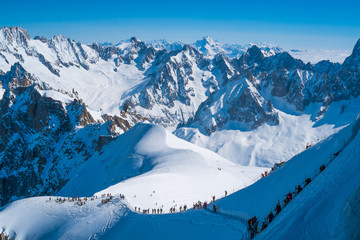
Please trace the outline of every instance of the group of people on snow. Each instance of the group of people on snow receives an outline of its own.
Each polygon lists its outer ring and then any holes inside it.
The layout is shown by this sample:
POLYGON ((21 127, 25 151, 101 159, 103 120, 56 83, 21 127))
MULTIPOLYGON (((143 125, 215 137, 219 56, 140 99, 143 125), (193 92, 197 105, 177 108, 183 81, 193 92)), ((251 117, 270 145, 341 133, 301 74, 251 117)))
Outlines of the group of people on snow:
MULTIPOLYGON (((261 231, 258 227, 259 224, 256 216, 253 217, 248 220, 248 231, 250 234, 250 238, 252 239, 263 230, 267 228, 268 224, 270 224, 277 215, 281 212, 282 208, 286 206, 291 200, 293 200, 294 195, 292 194, 298 195, 303 189, 304 188, 300 185, 295 186, 295 192, 289 192, 289 193, 285 195, 285 199, 282 201, 284 202, 283 207, 280 202, 279 200, 274 209, 276 214, 275 216, 271 210, 263 223, 262 224, 261 231)), ((304 183, 304 187, 306 186, 312 181, 310 177, 306 177, 304 183)), ((324 164, 320 166, 320 172, 324 171, 326 167, 324 164)))

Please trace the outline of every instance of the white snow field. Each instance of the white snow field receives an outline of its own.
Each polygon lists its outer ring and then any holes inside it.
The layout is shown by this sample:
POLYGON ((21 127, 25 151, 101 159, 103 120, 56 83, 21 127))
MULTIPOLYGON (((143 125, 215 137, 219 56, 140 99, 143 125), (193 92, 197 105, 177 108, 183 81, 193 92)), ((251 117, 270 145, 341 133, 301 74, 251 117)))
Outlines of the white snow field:
POLYGON ((189 206, 198 201, 210 201, 213 194, 218 198, 224 196, 225 190, 230 193, 252 183, 266 168, 240 166, 206 149, 194 145, 176 137, 159 125, 143 124, 138 124, 114 141, 104 147, 103 153, 93 155, 74 175, 58 194, 65 196, 91 196, 95 194, 99 196, 108 193, 125 195, 130 208, 140 207, 142 209, 163 208, 164 212, 168 212, 171 207, 189 206))
POLYGON ((182 141, 173 136, 160 127, 141 123, 127 133, 135 135, 139 133, 138 138, 130 142, 123 143, 121 137, 105 147, 114 148, 112 154, 95 159, 89 159, 83 169, 90 172, 80 173, 64 188, 63 193, 75 194, 76 190, 82 193, 96 191, 102 187, 110 187, 98 193, 119 192, 125 193, 125 200, 119 200, 118 195, 110 203, 100 204, 100 197, 82 206, 67 202, 61 203, 49 202, 47 197, 38 197, 15 201, 4 208, 0 213, 0 229, 8 235, 21 239, 181 239, 242 239, 246 232, 246 219, 255 215, 261 220, 273 209, 278 200, 282 200, 289 191, 294 191, 295 186, 304 182, 305 177, 312 177, 321 165, 328 163, 331 155, 341 150, 340 154, 298 195, 284 208, 267 229, 258 235, 258 239, 356 239, 359 235, 359 226, 360 213, 358 204, 360 176, 358 172, 360 165, 360 137, 358 133, 360 122, 359 118, 355 123, 341 130, 332 136, 291 159, 282 167, 254 184, 217 201, 218 214, 203 210, 195 210, 173 214, 147 215, 130 212, 128 208, 149 204, 159 194, 158 202, 162 201, 166 204, 176 196, 182 198, 177 203, 192 201, 202 196, 206 199, 214 190, 226 187, 222 179, 245 180, 257 172, 252 169, 238 166, 211 152, 182 141), (116 159, 121 164, 127 165, 133 171, 125 173, 138 175, 113 185, 111 177, 125 175, 115 163, 116 159), (144 157, 121 158, 131 152, 144 157), (131 195, 139 187, 144 193, 137 192, 136 199, 131 195), (140 170, 144 162, 148 162, 141 175, 140 170), (200 178, 207 178, 203 183, 200 178), (222 167, 221 172, 216 167, 222 167), (105 173, 109 174, 106 180, 105 173))
POLYGON ((198 128, 182 127, 173 132, 175 135, 199 146, 212 150, 225 158, 245 166, 251 166, 270 167, 281 161, 286 161, 305 150, 307 144, 313 145, 339 131, 340 129, 354 121, 360 108, 360 98, 352 98, 337 102, 333 102, 322 116, 318 116, 320 104, 311 104, 301 113, 284 105, 282 100, 273 97, 271 100, 278 112, 279 116, 279 125, 272 126, 267 124, 264 124, 256 129, 249 131, 241 131, 236 127, 227 126, 227 129, 217 131, 208 136, 204 134, 198 128))

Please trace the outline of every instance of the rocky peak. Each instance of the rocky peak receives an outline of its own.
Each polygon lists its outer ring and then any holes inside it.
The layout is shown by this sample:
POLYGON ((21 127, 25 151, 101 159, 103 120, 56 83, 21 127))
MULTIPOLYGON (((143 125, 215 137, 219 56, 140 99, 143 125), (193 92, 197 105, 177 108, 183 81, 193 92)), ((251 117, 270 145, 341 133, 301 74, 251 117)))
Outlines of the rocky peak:
POLYGON ((221 43, 215 40, 208 36, 202 39, 195 42, 194 44, 195 48, 202 52, 204 55, 208 56, 212 56, 217 54, 218 53, 223 51, 221 43))
POLYGON ((96 60, 96 58, 90 58, 87 52, 84 47, 80 42, 76 43, 75 41, 65 37, 61 35, 57 35, 48 41, 49 47, 53 49, 57 54, 58 60, 61 65, 68 67, 74 65, 81 66, 86 70, 89 68, 88 63, 94 63, 96 60))
POLYGON ((220 85, 225 85, 230 79, 234 74, 235 72, 233 68, 230 63, 230 59, 222 52, 218 53, 220 54, 215 55, 215 56, 212 62, 214 67, 212 70, 213 74, 217 76, 218 79, 216 80, 218 81, 220 85), (219 73, 221 74, 216 74, 219 73))
POLYGON ((42 36, 41 37, 39 36, 35 36, 34 40, 38 40, 44 43, 47 43, 47 41, 46 37, 42 36))
POLYGON ((288 70, 293 69, 299 68, 305 70, 305 64, 300 60, 294 58, 289 54, 287 52, 283 52, 267 58, 266 57, 260 70, 264 70, 270 72, 277 69, 281 69, 284 68, 288 70))
POLYGON ((114 55, 120 55, 120 49, 114 46, 110 46, 100 45, 98 43, 94 43, 90 45, 89 46, 89 47, 95 50, 103 60, 107 61, 108 60, 114 55))
POLYGON ((135 37, 131 37, 130 40, 133 44, 135 43, 139 43, 142 42, 135 37))
POLYGON ((355 71, 360 72, 360 38, 355 45, 353 49, 352 54, 348 57, 346 58, 343 64, 344 68, 347 70, 351 71, 355 71))
POLYGON ((264 57, 264 56, 261 50, 258 46, 254 45, 248 49, 245 54, 244 54, 240 57, 239 61, 241 65, 245 65, 245 64, 250 67, 252 67, 256 62, 256 64, 260 64, 263 61, 264 57))
POLYGON ((318 73, 330 73, 332 71, 339 69, 340 65, 339 63, 335 63, 331 62, 328 60, 324 60, 319 62, 313 66, 314 71, 318 73))
POLYGON ((238 125, 241 129, 246 130, 254 129, 265 123, 272 124, 279 124, 278 113, 273 108, 271 102, 267 102, 258 92, 254 87, 251 82, 244 78, 231 82, 219 90, 211 94, 208 99, 201 104, 196 113, 194 118, 189 120, 187 124, 189 126, 194 125, 202 127, 203 132, 209 135, 216 131, 224 128, 231 123, 238 125), (218 104, 220 100, 223 104, 218 104))
POLYGON ((19 27, 13 27, 7 28, 9 27, 5 27, 0 29, 0 43, 2 38, 3 39, 9 43, 12 44, 17 44, 23 46, 28 46, 28 41, 30 40, 30 36, 27 31, 19 27))
POLYGON ((1 76, 0 74, 0 81, 1 81, 4 88, 9 88, 13 86, 19 86, 23 87, 28 86, 31 84, 29 80, 35 80, 33 76, 26 71, 19 62, 16 62, 13 66, 12 64, 10 71, 1 76))
POLYGON ((178 41, 174 42, 168 41, 164 39, 159 39, 161 40, 156 40, 148 42, 147 45, 152 47, 158 50, 165 50, 169 52, 176 50, 181 50, 184 44, 178 41))
POLYGON ((219 42, 216 41, 209 36, 205 36, 207 37, 203 37, 202 39, 195 42, 195 46, 199 47, 203 47, 207 45, 213 46, 219 43, 219 42))
POLYGON ((191 45, 185 44, 181 50, 183 52, 187 53, 191 56, 193 57, 198 55, 200 54, 198 50, 197 50, 193 47, 191 45))

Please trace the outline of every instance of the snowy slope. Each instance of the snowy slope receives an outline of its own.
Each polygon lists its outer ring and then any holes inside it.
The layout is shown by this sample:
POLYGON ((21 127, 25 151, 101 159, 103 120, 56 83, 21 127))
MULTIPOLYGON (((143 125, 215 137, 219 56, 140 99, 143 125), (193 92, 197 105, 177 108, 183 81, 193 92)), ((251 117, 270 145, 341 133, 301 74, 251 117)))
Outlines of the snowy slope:
POLYGON ((35 197, 21 200, 11 203, 6 209, 1 212, 0 223, 6 223, 2 229, 3 232, 12 239, 87 239, 92 235, 105 231, 113 225, 118 216, 127 215, 129 211, 124 203, 118 198, 113 200, 111 204, 101 204, 101 197, 92 201, 87 201, 85 206, 78 206, 76 202, 70 202, 60 203, 56 202, 56 197, 51 197, 51 202, 48 197, 35 197))
POLYGON ((228 189, 229 193, 251 183, 265 168, 243 167, 235 164, 208 150, 196 146, 183 140, 177 138, 160 126, 145 124, 138 124, 114 141, 103 148, 103 154, 96 154, 86 162, 58 194, 65 196, 79 195, 84 196, 100 195, 104 193, 125 194, 130 207, 153 208, 163 206, 165 212, 168 212, 169 208, 175 205, 179 206, 185 204, 190 205, 199 200, 203 201, 210 200, 213 195, 220 197, 224 195, 224 191, 228 189))
MULTIPOLYGON (((217 239, 221 236, 228 239, 237 239, 242 237, 246 230, 246 224, 242 220, 254 215, 261 219, 274 207, 277 201, 283 199, 286 193, 293 190, 295 186, 303 182, 305 176, 312 177, 321 164, 327 163, 331 154, 343 149, 339 156, 292 201, 288 205, 268 228, 258 236, 262 239, 289 239, 295 232, 300 239, 328 239, 334 237, 342 238, 358 232, 354 218, 358 215, 357 206, 354 201, 358 198, 359 178, 357 171, 360 139, 358 133, 360 122, 358 119, 356 124, 351 125, 292 159, 281 168, 252 185, 216 202, 219 208, 219 214, 215 215, 204 210, 162 215, 143 215, 128 213, 124 204, 129 204, 129 197, 121 202, 117 197, 108 204, 99 204, 99 198, 89 202, 84 206, 78 206, 73 203, 60 203, 46 202, 47 198, 34 198, 22 200, 12 203, 0 212, 0 223, 4 233, 11 236, 17 236, 20 240, 27 236, 38 239, 55 238, 87 238, 97 232, 96 236, 103 239, 126 238, 166 239, 202 238, 209 239, 217 239), (343 220, 350 223, 345 231, 336 219, 343 220), (39 221, 26 221, 28 214, 39 221), (313 224, 315 219, 324 224, 313 224), (333 217, 334 221, 329 221, 329 216, 333 217), (184 233, 185 228, 191 231, 184 233), (24 219, 19 222, 14 219, 24 219), (344 194, 339 197, 338 192, 344 194)), ((162 144, 158 146, 141 139, 139 147, 145 152, 150 148, 154 148, 155 152, 162 148, 162 144)), ((172 184, 173 178, 168 176, 162 180, 162 185, 172 184)), ((150 128, 150 134, 161 134, 160 130, 150 128)), ((115 186, 106 190, 120 190, 120 185, 115 186)), ((179 196, 185 195, 192 196, 189 192, 179 192, 179 196)), ((170 139, 166 142, 173 147, 174 139, 170 139)), ((182 146, 186 149, 193 148, 188 146, 182 146)), ((192 187, 196 190, 196 184, 192 187)))
POLYGON ((98 198, 93 201, 88 201, 85 206, 78 206, 75 202, 55 203, 55 197, 50 201, 45 197, 25 199, 13 203, 0 213, 0 225, 9 236, 16 234, 16 239, 31 238, 37 239, 56 238, 80 238, 104 231, 128 212, 128 208, 134 210, 135 207, 143 209, 151 208, 160 208, 168 213, 170 207, 175 207, 178 211, 180 206, 187 205, 190 209, 198 200, 209 202, 214 194, 218 199, 224 196, 224 190, 227 190, 229 194, 252 183, 265 169, 261 168, 242 167, 231 162, 208 150, 203 149, 176 137, 159 126, 147 124, 139 124, 102 149, 102 153, 94 155, 74 173, 72 178, 59 193, 64 196, 91 196, 95 194, 98 198), (110 204, 104 205, 100 204, 101 195, 109 193, 116 197, 110 204), (29 222, 25 219, 19 222, 15 220, 21 217, 23 213, 38 220, 29 222), (119 193, 126 195, 126 200, 119 201, 119 193), (8 214, 13 215, 10 219, 8 214))
POLYGON ((278 126, 264 125, 253 131, 242 131, 233 129, 217 131, 208 137, 195 128, 183 128, 176 130, 175 134, 180 137, 197 145, 207 148, 216 152, 222 156, 235 162, 243 165, 272 167, 275 163, 287 160, 305 149, 306 144, 314 144, 336 132, 332 125, 324 125, 317 128, 313 127, 315 123, 311 121, 309 115, 298 116, 298 117, 279 112, 280 122, 278 126))
POLYGON ((219 214, 214 216, 205 211, 201 211, 178 214, 172 217, 168 216, 141 216, 129 218, 125 221, 120 221, 110 230, 104 234, 103 239, 111 239, 115 237, 129 237, 133 235, 138 238, 150 235, 149 239, 164 239, 168 238, 185 239, 184 235, 172 234, 178 231, 179 227, 190 227, 192 235, 186 238, 195 239, 201 238, 208 239, 241 239, 246 233, 246 220, 255 215, 261 220, 273 209, 278 200, 282 200, 289 191, 293 191, 295 186, 303 182, 305 176, 312 177, 321 165, 328 162, 331 155, 346 146, 342 153, 330 164, 328 168, 315 179, 287 206, 267 229, 259 235, 259 239, 349 239, 356 239, 359 233, 357 228, 359 216, 358 207, 354 202, 358 199, 359 177, 357 172, 359 149, 359 119, 356 126, 352 125, 342 130, 332 137, 316 145, 292 159, 281 168, 252 185, 216 202, 219 209, 219 214), (218 232, 213 233, 212 228, 218 229, 222 233, 220 237, 218 232), (344 222, 347 226, 343 226, 340 221, 344 222), (339 197, 336 193, 344 193, 339 197), (223 219, 220 222, 216 216, 223 219), (349 184, 348 180, 354 180, 349 184), (140 224, 143 228, 137 228, 140 224), (321 213, 319 217, 315 214, 321 213), (332 197, 327 199, 327 195, 332 197))
MULTIPOLYGON (((360 217, 359 201, 360 195, 360 175, 358 171, 360 167, 359 155, 360 153, 360 136, 358 133, 352 141, 326 169, 323 173, 318 176, 289 206, 285 208, 283 212, 274 222, 269 228, 260 235, 259 239, 288 239, 296 235, 298 239, 360 239, 360 229, 359 231, 360 217)), ((360 124, 358 120, 356 132, 358 131, 360 124)))
POLYGON ((305 150, 307 144, 313 145, 337 132, 344 126, 349 124, 356 118, 358 110, 360 107, 360 98, 352 98, 344 101, 334 102, 323 116, 318 117, 315 110, 319 107, 315 104, 305 109, 305 114, 301 114, 290 107, 277 105, 276 99, 272 98, 273 105, 282 109, 278 110, 279 116, 279 125, 272 125, 265 124, 254 130, 250 131, 240 131, 241 126, 237 125, 229 126, 225 129, 215 132, 209 136, 203 133, 196 127, 183 127, 176 130, 174 134, 179 137, 202 147, 209 149, 234 162, 243 165, 270 167, 281 161, 285 161, 305 150))

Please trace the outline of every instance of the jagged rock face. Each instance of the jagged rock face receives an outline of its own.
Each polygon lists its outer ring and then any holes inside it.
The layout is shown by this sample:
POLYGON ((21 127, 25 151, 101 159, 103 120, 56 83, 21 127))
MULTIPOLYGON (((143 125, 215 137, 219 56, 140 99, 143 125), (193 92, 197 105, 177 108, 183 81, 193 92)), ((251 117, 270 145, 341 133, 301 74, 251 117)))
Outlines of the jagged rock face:
POLYGON ((345 60, 343 66, 344 70, 355 72, 360 72, 360 39, 359 39, 354 47, 352 54, 347 58, 345 60))
POLYGON ((123 64, 121 63, 127 64, 131 64, 133 61, 139 69, 142 70, 146 69, 148 64, 152 62, 155 58, 156 50, 152 47, 147 46, 145 43, 133 37, 128 42, 120 43, 116 46, 101 46, 95 43, 89 46, 96 51, 103 60, 107 61, 111 59, 115 62, 116 66, 123 64))
POLYGON ((23 29, 18 27, 14 27, 8 28, 9 27, 5 27, 0 29, 0 48, 1 50, 5 50, 9 49, 9 45, 13 45, 14 46, 18 45, 26 47, 28 46, 28 42, 30 39, 30 37, 27 31, 23 29))
POLYGON ((333 101, 337 101, 347 99, 351 96, 359 96, 359 72, 355 69, 347 66, 356 66, 357 53, 360 56, 360 50, 357 51, 358 46, 355 46, 353 53, 344 63, 343 65, 331 63, 328 61, 322 61, 315 65, 305 64, 300 60, 295 59, 286 52, 281 53, 268 57, 264 57, 259 47, 253 46, 241 58, 232 60, 231 63, 241 76, 249 77, 250 72, 256 81, 250 81, 260 90, 268 88, 273 96, 282 98, 289 103, 295 106, 298 111, 304 111, 305 107, 312 102, 320 102, 326 107, 333 101))
POLYGON ((44 184, 41 175, 52 153, 53 148, 63 132, 70 131, 72 127, 70 121, 61 104, 40 96, 33 86, 28 87, 21 87, 6 91, 1 102, 0 135, 1 139, 0 148, 2 150, 0 158, 0 164, 2 171, 1 177, 2 185, 0 185, 1 201, 2 206, 12 197, 29 196, 40 191, 37 187, 44 184))
MULTIPOLYGON (((66 104, 40 94, 38 87, 34 79, 30 82, 31 76, 18 63, 5 75, 0 76, 1 83, 6 89, 0 102, 0 167, 1 171, 0 182, 0 204, 3 205, 15 198, 55 193, 66 183, 72 171, 83 162, 87 160, 99 147, 100 136, 109 136, 116 135, 112 130, 110 121, 104 124, 96 123, 81 100, 74 100, 66 104)), ((121 122, 126 126, 125 131, 130 127, 125 117, 121 122)))
POLYGON ((231 128, 228 124, 234 123, 243 130, 251 130, 265 123, 277 125, 279 123, 278 114, 274 109, 270 101, 263 99, 254 86, 245 78, 230 83, 223 89, 212 94, 199 108, 194 118, 189 120, 188 125, 198 125, 202 126, 205 133, 209 135, 214 132, 222 129, 227 125, 231 128))
POLYGON ((191 46, 186 45, 180 50, 174 51, 169 53, 160 51, 157 55, 152 67, 145 73, 148 79, 147 85, 142 89, 140 93, 131 97, 130 104, 131 111, 137 111, 141 113, 143 108, 145 110, 142 115, 152 122, 159 123, 165 125, 175 125, 186 122, 189 117, 193 116, 197 107, 205 98, 206 93, 212 85, 207 83, 211 76, 202 70, 208 66, 204 62, 205 60, 203 55, 191 46), (203 74, 203 79, 195 79, 195 74, 199 75, 203 74), (195 88, 201 91, 195 92, 195 88), (158 111, 156 108, 160 108, 158 111))
POLYGON ((357 43, 352 54, 342 65, 324 61, 315 65, 305 64, 280 49, 252 45, 242 48, 238 46, 223 45, 207 37, 193 46, 176 43, 171 46, 164 42, 163 46, 147 44, 135 38, 112 45, 93 44, 88 46, 61 36, 56 36, 48 40, 42 37, 31 38, 25 30, 20 28, 1 28, 0 33, 0 93, 4 93, 0 105, 0 167, 0 192, 3 205, 13 197, 31 196, 44 193, 49 194, 56 192, 65 183, 72 172, 95 152, 140 121, 147 120, 173 129, 185 125, 199 126, 207 135, 221 129, 253 130, 263 124, 278 124, 277 106, 269 100, 275 97, 293 105, 299 111, 304 111, 310 103, 322 103, 324 113, 331 102, 341 100, 360 95, 360 42, 357 43), (95 104, 103 101, 110 105, 109 109, 102 110, 103 105, 95 104))

